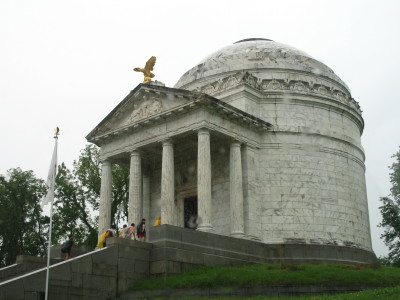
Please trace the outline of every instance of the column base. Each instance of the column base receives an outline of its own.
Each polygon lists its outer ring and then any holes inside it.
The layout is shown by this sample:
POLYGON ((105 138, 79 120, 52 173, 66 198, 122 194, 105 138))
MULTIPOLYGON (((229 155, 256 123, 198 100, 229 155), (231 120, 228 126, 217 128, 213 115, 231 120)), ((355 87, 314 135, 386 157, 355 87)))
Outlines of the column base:
POLYGON ((213 233, 214 231, 213 227, 210 225, 199 225, 196 230, 199 231, 205 232, 209 232, 213 233))
POLYGON ((233 232, 229 235, 232 237, 239 238, 245 238, 245 236, 243 232, 233 232))
POLYGON ((250 240, 259 242, 262 240, 258 237, 253 235, 247 235, 243 238, 250 240))

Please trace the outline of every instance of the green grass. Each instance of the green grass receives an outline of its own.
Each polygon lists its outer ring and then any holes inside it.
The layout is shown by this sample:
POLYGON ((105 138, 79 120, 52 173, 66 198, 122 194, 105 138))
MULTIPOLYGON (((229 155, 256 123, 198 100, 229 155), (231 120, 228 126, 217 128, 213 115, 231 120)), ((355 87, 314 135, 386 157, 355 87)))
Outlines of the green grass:
MULTIPOLYGON (((400 268, 396 268, 372 266, 327 264, 273 264, 271 265, 251 265, 236 267, 199 267, 173 277, 168 277, 148 279, 135 284, 131 289, 134 290, 146 290, 170 288, 175 289, 198 288, 244 287, 257 286, 280 285, 307 285, 338 286, 361 285, 372 286, 387 287, 400 285, 400 268)), ((341 298, 325 298, 328 299, 343 299, 341 298)), ((326 299, 324 298, 311 298, 314 299, 326 299)))
MULTIPOLYGON (((262 297, 262 296, 250 298, 236 298, 242 300, 396 300, 400 299, 400 286, 396 287, 384 288, 373 290, 364 291, 353 293, 342 294, 313 296, 303 297, 262 297)), ((179 300, 218 300, 227 300, 233 298, 182 298, 179 300)))

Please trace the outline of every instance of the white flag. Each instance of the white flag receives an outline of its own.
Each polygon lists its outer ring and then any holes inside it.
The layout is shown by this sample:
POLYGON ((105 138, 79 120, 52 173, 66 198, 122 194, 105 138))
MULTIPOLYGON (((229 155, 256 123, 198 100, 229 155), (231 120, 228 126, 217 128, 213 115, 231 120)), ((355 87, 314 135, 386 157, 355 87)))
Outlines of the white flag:
POLYGON ((56 141, 52 158, 48 176, 47 178, 46 185, 48 186, 48 190, 47 194, 42 200, 42 201, 41 205, 43 209, 43 206, 53 201, 54 197, 54 188, 56 175, 57 169, 57 138, 56 141))

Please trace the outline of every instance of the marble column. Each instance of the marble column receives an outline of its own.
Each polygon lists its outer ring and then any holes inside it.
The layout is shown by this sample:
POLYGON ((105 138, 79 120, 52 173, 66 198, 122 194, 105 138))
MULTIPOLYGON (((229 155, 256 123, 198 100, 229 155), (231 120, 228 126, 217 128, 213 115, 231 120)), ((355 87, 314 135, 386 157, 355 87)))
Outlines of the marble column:
POLYGON ((234 237, 244 237, 244 213, 243 196, 242 173, 241 150, 240 146, 240 142, 236 141, 232 141, 230 147, 230 215, 231 231, 230 235, 234 237))
POLYGON ((172 140, 168 139, 162 142, 163 151, 162 152, 161 189, 161 220, 162 224, 177 225, 175 224, 176 216, 175 200, 174 177, 174 152, 172 140))
POLYGON ((254 240, 260 241, 260 229, 261 231, 260 212, 261 210, 259 196, 257 190, 256 167, 256 162, 257 150, 247 145, 243 145, 241 153, 242 155, 243 184, 244 210, 244 230, 246 238, 254 240))
MULTIPOLYGON (((149 224, 153 220, 150 220, 150 177, 148 173, 143 173, 143 217, 146 219, 146 223, 149 224)), ((155 215, 154 218, 156 217, 155 215)))
POLYGON ((128 224, 134 223, 138 225, 143 217, 143 211, 142 188, 142 179, 141 156, 138 150, 131 151, 130 160, 129 190, 128 215, 128 224))
POLYGON ((111 216, 112 194, 112 163, 108 160, 102 161, 101 174, 101 186, 100 193, 99 214, 99 218, 98 237, 100 237, 105 231, 111 227, 111 216))
POLYGON ((210 142, 210 134, 209 130, 205 129, 200 129, 198 132, 198 151, 197 174, 198 211, 199 223, 197 230, 202 231, 211 231, 213 228, 211 223, 212 209, 211 186, 211 165, 210 142))

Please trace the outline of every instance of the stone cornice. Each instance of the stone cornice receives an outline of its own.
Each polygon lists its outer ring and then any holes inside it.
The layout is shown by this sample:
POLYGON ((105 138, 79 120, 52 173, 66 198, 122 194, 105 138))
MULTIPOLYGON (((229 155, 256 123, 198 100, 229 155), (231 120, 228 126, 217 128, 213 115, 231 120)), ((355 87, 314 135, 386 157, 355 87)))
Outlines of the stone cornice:
MULTIPOLYGON (((316 107, 329 111, 333 111, 337 113, 345 116, 352 120, 359 128, 361 134, 363 133, 364 127, 364 121, 361 115, 354 109, 344 104, 330 98, 322 98, 316 95, 308 95, 292 94, 293 99, 290 100, 290 104, 298 104, 303 106, 316 107)), ((272 98, 265 98, 264 94, 264 98, 260 91, 254 89, 243 84, 241 89, 233 89, 236 91, 229 96, 235 95, 236 98, 241 93, 245 93, 245 98, 253 101, 258 104, 270 103, 279 104, 289 104, 285 99, 276 97, 272 98)), ((274 95, 273 91, 268 93, 269 96, 274 95)), ((274 131, 276 128, 274 125, 274 131)))
POLYGON ((352 108, 361 115, 362 113, 359 103, 352 98, 350 94, 333 86, 328 86, 324 84, 312 81, 302 80, 278 79, 262 79, 257 77, 246 71, 242 71, 198 88, 194 91, 205 93, 211 95, 216 95, 236 86, 245 84, 260 91, 285 94, 292 93, 308 95, 316 95, 333 99, 352 108))

